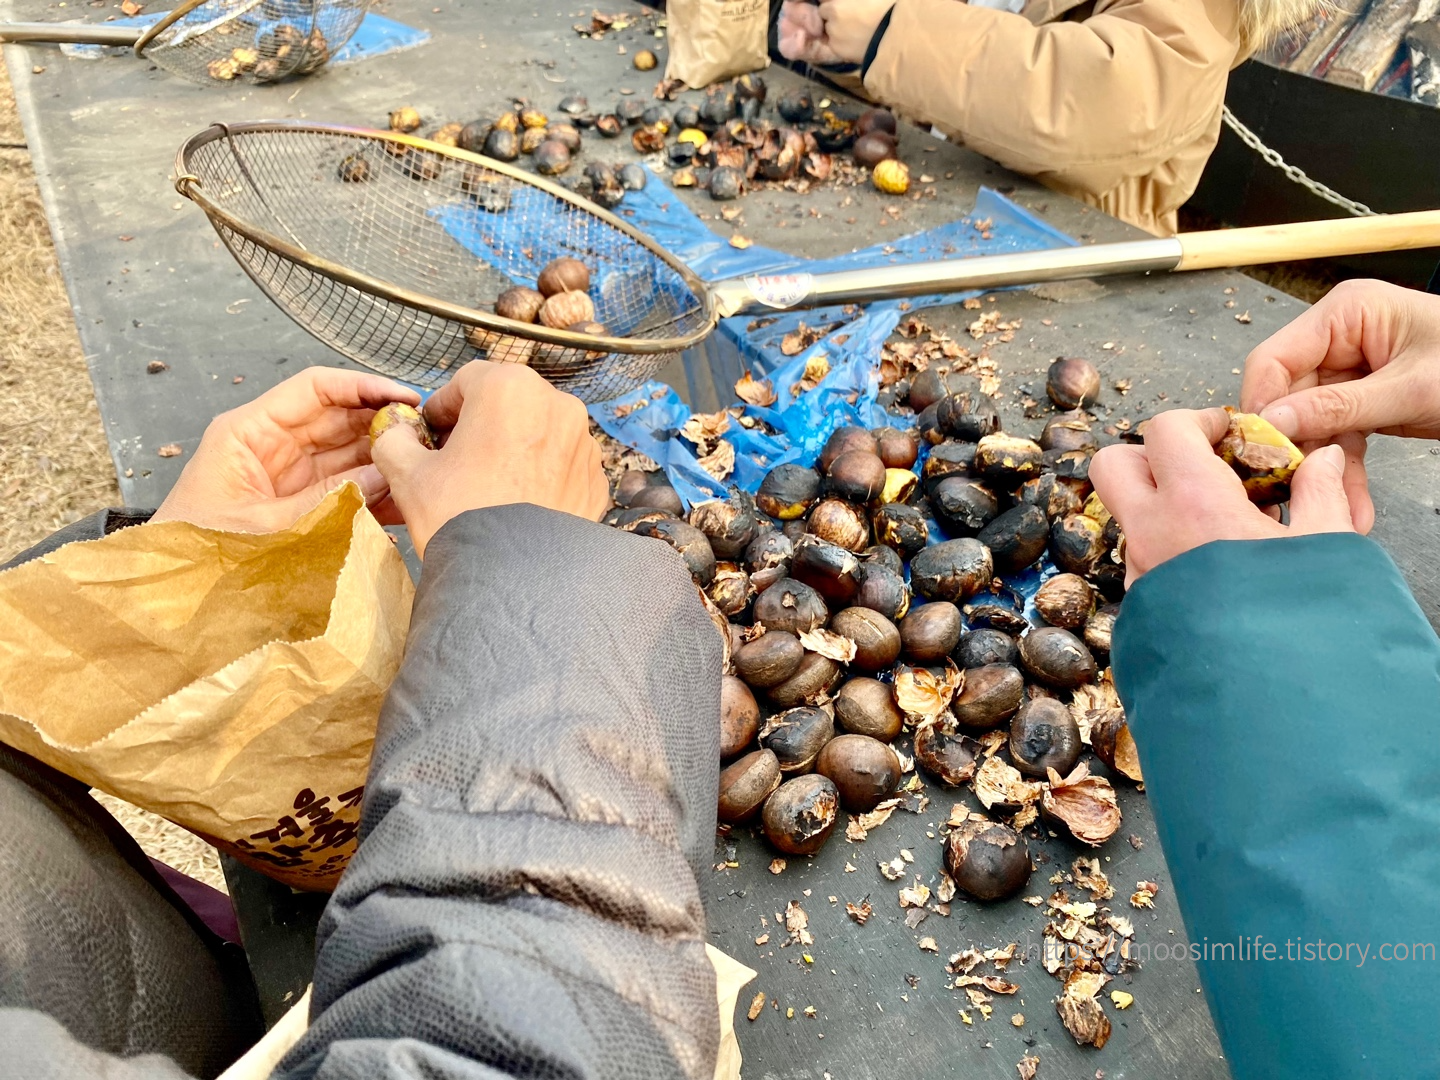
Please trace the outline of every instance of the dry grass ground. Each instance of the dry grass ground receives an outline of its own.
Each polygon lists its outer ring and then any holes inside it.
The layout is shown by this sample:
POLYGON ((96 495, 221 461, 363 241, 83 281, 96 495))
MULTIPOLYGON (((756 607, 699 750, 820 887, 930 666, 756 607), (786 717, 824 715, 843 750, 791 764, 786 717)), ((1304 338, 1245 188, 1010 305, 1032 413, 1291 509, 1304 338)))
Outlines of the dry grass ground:
MULTIPOLYGON (((8 73, 0 63, 0 563, 63 526, 120 501, 115 475, 98 409, 14 103, 8 73)), ((112 797, 100 797, 151 856, 223 890, 224 884, 215 850, 179 827, 112 797)))

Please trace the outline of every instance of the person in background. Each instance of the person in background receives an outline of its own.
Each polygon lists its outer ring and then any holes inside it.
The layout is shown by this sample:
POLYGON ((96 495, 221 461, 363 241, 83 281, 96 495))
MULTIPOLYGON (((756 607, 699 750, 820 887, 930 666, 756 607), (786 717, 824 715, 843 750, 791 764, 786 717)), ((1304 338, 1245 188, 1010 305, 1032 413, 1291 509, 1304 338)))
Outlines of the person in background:
MULTIPOLYGON (((596 524, 610 497, 584 406, 524 366, 471 363, 428 401, 425 413, 446 440, 431 452, 402 424, 368 447, 373 411, 389 401, 419 402, 413 390, 369 374, 312 368, 210 424, 199 449, 155 517, 254 533, 285 528, 341 482, 356 481, 381 520, 404 521, 423 562, 404 662, 382 709, 363 807, 359 848, 327 907, 319 930, 310 1028, 272 1075, 285 1078, 481 1078, 556 1076, 712 1080, 719 1038, 715 973, 707 956, 697 874, 713 850, 722 640, 697 599, 683 560, 666 545, 596 524)), ((0 746, 0 1042, 5 1080, 165 1080, 217 1075, 260 1031, 245 966, 229 963, 84 786, 0 746)), ((105 512, 56 536, 23 559, 144 521, 148 514, 105 512)))
POLYGON ((1211 450, 1228 426, 1223 410, 1162 412, 1147 427, 1144 446, 1105 447, 1092 460, 1094 488, 1124 529, 1130 583, 1113 636, 1113 674, 1139 749, 1151 806, 1224 1053, 1236 1080, 1440 1076, 1440 1044, 1432 1028, 1440 1003, 1440 926, 1432 899, 1440 874, 1440 642, 1387 553, 1365 537, 1375 518, 1364 472, 1365 437, 1372 432, 1440 439, 1440 298, 1374 282, 1344 284, 1250 354, 1243 379, 1241 408, 1260 413, 1311 451, 1295 475, 1288 527, 1250 504, 1235 474, 1211 450))
POLYGON ((1160 236, 1177 232, 1177 210, 1194 191, 1218 139, 1228 73, 1278 31, 1305 20, 1318 5, 1317 0, 971 0, 785 0, 779 16, 778 45, 784 57, 830 67, 847 83, 858 78, 864 94, 1041 183, 1160 236))

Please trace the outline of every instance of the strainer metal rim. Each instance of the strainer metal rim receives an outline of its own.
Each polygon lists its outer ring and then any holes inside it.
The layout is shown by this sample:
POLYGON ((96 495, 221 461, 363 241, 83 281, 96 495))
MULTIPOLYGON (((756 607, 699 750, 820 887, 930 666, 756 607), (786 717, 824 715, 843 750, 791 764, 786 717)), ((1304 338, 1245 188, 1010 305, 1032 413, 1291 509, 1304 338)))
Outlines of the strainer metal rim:
POLYGON ((208 0, 186 0, 170 11, 165 13, 158 21, 144 31, 133 47, 134 56, 143 59, 145 51, 152 42, 166 30, 197 8, 204 4, 208 0))
POLYGON ((700 278, 652 239, 613 214, 553 182, 512 165, 454 147, 394 131, 290 120, 218 122, 190 137, 176 153, 176 192, 196 203, 211 220, 275 254, 349 286, 444 318, 509 336, 593 352, 639 355, 682 352, 706 339, 718 324, 719 316, 711 295, 700 278), (269 132, 294 132, 355 137, 376 142, 391 142, 482 167, 543 191, 607 223, 643 247, 680 276, 695 297, 702 314, 701 324, 687 335, 671 338, 630 338, 604 337, 516 321, 400 286, 330 261, 231 214, 208 196, 199 177, 190 168, 191 156, 202 146, 237 135, 269 132))

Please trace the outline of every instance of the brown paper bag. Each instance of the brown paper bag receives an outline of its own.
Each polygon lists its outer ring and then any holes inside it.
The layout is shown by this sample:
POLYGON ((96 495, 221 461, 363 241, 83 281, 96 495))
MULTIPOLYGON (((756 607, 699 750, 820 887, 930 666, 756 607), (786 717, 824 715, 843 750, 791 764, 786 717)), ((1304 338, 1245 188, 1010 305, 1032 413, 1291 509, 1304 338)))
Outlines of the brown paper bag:
POLYGON ((223 533, 172 521, 124 529, 98 541, 72 544, 0 575, 0 740, 90 785, 168 818, 267 875, 300 889, 330 890, 354 850, 359 808, 380 705, 402 657, 414 588, 402 561, 355 486, 349 483, 284 532, 267 535, 223 533))
POLYGON ((701 88, 717 81, 765 68, 769 65, 768 38, 769 0, 667 0, 667 13, 669 48, 666 78, 679 80, 693 88, 701 88))

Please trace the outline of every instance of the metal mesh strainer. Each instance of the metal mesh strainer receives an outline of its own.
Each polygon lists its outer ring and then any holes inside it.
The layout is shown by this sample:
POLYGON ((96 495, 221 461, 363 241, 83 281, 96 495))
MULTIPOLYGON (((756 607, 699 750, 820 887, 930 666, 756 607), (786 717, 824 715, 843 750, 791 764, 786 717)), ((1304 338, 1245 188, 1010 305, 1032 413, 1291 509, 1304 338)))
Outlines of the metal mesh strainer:
POLYGON ((369 0, 184 0, 148 28, 132 26, 84 26, 37 23, 0 25, 0 41, 77 43, 133 47, 136 54, 150 60, 171 73, 201 84, 238 81, 272 82, 294 75, 308 75, 324 65, 356 32, 364 18, 369 0))
POLYGON ((584 400, 606 400, 644 379, 713 330, 717 318, 699 279, 647 237, 612 215, 541 178, 477 155, 403 134, 292 122, 215 125, 188 140, 178 154, 176 190, 201 206, 233 255, 273 301, 308 331, 340 353, 376 370, 421 386, 436 387, 472 357, 525 363, 584 400), (608 330, 603 337, 513 321, 494 314, 496 296, 514 284, 534 285, 540 269, 559 256, 574 256, 591 268, 595 317, 608 330))

